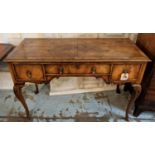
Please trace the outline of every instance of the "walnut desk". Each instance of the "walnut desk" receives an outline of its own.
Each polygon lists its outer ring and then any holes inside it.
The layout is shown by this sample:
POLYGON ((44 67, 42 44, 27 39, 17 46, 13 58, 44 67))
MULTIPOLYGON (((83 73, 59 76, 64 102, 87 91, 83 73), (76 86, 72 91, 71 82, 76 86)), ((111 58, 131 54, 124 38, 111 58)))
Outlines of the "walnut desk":
POLYGON ((37 84, 43 83, 47 83, 51 80, 56 77, 75 76, 92 76, 97 78, 100 77, 108 84, 112 83, 117 84, 117 92, 119 92, 119 85, 125 84, 125 90, 130 90, 131 94, 131 98, 128 104, 127 102, 126 117, 125 117, 128 121, 128 113, 135 100, 141 92, 141 83, 143 76, 147 63, 150 59, 131 41, 125 38, 109 39, 47 39, 43 39, 24 39, 19 46, 18 46, 9 54, 5 60, 8 64, 11 72, 14 83, 14 92, 16 96, 21 102, 25 109, 27 118, 30 118, 29 110, 27 105, 22 94, 22 88, 26 82, 31 82, 37 84))

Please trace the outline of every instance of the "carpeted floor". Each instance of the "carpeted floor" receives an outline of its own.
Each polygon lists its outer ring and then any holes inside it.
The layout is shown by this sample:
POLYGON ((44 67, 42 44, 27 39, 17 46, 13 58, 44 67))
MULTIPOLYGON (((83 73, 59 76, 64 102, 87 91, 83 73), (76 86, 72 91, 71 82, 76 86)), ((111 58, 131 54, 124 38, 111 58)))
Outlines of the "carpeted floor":
MULTIPOLYGON (((55 121, 66 122, 64 121, 71 122, 76 122, 74 121, 83 122, 120 122, 125 121, 124 117, 125 111, 129 96, 129 94, 123 92, 123 90, 121 94, 116 94, 115 91, 111 91, 94 93, 89 93, 69 95, 57 96, 49 96, 49 90, 48 85, 44 85, 40 90, 39 94, 35 95, 33 91, 35 89, 33 85, 29 85, 31 86, 27 86, 23 89, 23 93, 31 113, 31 121, 36 122, 50 122, 55 121)), ((8 122, 25 121, 29 121, 24 118, 25 112, 20 102, 16 98, 11 90, 0 90, 0 121, 8 122)), ((129 121, 142 122, 151 121, 151 122, 155 121, 155 113, 151 112, 144 112, 140 116, 136 118, 131 113, 129 116, 129 121)))

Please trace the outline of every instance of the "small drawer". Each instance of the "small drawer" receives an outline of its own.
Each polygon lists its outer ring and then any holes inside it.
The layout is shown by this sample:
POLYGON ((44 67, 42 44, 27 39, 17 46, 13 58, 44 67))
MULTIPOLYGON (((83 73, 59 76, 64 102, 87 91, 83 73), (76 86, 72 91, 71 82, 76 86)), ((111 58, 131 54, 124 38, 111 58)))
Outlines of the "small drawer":
POLYGON ((125 81, 123 82, 128 81, 136 81, 140 75, 139 74, 141 66, 140 64, 136 64, 132 65, 114 65, 113 67, 112 76, 112 80, 115 81, 123 81, 121 82, 125 81), (124 79, 123 77, 124 75, 124 79))
POLYGON ((154 89, 155 91, 155 78, 151 78, 153 79, 149 79, 151 80, 149 84, 149 88, 152 89, 154 89))
POLYGON ((146 100, 151 101, 155 101, 155 91, 153 90, 151 90, 149 89, 146 94, 145 99, 146 100))
POLYGON ((152 75, 152 79, 153 77, 155 80, 155 70, 152 75))
POLYGON ((16 78, 20 80, 29 81, 36 81, 43 80, 44 78, 42 67, 41 65, 34 65, 36 64, 28 65, 20 65, 17 64, 13 66, 15 67, 16 78))
POLYGON ((53 64, 45 65, 45 70, 46 74, 73 74, 77 75, 82 74, 109 74, 110 70, 110 65, 106 64, 80 64, 76 63, 78 64, 53 64))

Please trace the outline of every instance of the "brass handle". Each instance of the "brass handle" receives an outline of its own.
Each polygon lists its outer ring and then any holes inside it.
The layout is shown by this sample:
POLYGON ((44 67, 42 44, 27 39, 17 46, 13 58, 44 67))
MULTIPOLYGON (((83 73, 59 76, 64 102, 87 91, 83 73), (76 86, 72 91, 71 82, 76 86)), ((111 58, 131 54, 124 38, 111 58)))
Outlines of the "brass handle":
POLYGON ((31 71, 27 71, 26 73, 28 78, 31 79, 32 77, 32 72, 31 71))
POLYGON ((80 64, 77 64, 75 65, 76 69, 80 69, 80 64))
POLYGON ((65 73, 64 72, 64 68, 62 67, 60 67, 59 72, 61 74, 65 73))
POLYGON ((96 69, 97 68, 93 67, 91 69, 92 74, 96 74, 96 69))
POLYGON ((128 73, 128 71, 129 70, 125 69, 124 68, 123 73, 128 73))

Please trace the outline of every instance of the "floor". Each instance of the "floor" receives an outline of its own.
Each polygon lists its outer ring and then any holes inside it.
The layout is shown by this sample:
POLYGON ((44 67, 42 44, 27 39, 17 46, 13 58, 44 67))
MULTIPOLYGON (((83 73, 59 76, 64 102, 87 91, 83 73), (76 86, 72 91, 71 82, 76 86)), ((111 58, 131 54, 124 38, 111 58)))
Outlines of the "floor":
MULTIPOLYGON (((87 93, 70 95, 54 96, 49 96, 49 85, 44 85, 40 90, 39 94, 35 95, 34 92, 35 88, 34 85, 29 85, 23 88, 23 93, 31 113, 31 121, 36 122, 51 122, 55 121, 60 122, 124 122, 125 120, 124 118, 126 106, 129 98, 129 94, 122 91, 122 94, 116 94, 115 91, 111 91, 92 93, 87 93)), ((25 113, 23 108, 11 90, 0 90, 0 121, 7 122, 18 122, 29 121, 24 117, 25 113)), ((144 112, 138 118, 134 117, 131 113, 129 116, 129 120, 133 122, 151 122, 155 121, 155 113, 151 112, 144 112)))

